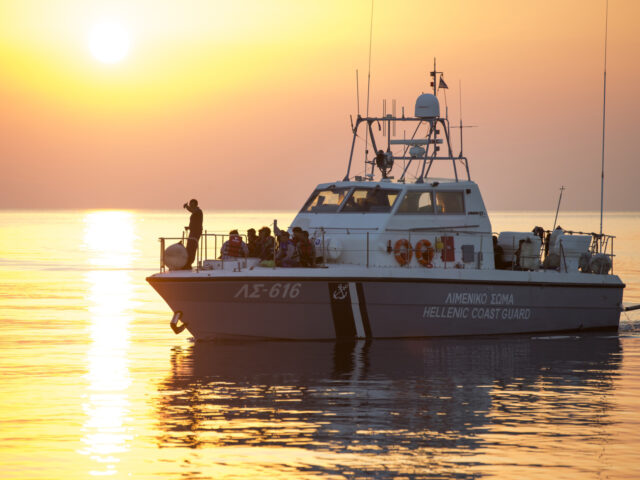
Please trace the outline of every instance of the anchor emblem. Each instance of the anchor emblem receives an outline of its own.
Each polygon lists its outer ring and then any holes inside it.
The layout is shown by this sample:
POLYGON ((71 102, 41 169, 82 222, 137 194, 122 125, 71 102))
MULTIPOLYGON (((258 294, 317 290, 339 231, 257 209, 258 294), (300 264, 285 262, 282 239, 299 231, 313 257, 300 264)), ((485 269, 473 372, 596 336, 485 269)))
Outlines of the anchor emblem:
POLYGON ((348 284, 342 283, 344 284, 338 284, 336 288, 333 293, 333 299, 336 300, 344 300, 346 297, 348 293, 348 284))

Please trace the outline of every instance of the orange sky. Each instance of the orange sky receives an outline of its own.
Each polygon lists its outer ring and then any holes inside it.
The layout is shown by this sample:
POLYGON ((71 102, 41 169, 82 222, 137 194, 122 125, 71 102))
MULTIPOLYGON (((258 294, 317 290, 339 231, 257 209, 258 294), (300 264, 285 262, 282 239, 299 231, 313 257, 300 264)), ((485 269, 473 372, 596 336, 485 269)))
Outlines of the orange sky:
MULTIPOLYGON (((362 105, 365 97, 370 1, 174 1, 23 0, 0 3, 0 208, 179 208, 188 198, 197 197, 206 211, 238 209, 298 209, 317 183, 343 178, 350 144, 349 114, 355 114, 355 69, 360 71, 362 105), (87 39, 91 26, 106 19, 120 22, 132 37, 129 55, 120 63, 105 66, 90 55, 87 39)), ((380 114, 382 98, 394 98, 412 114, 416 95, 428 89, 426 78, 435 55, 450 87, 448 98, 451 122, 458 122, 458 81, 462 80, 464 121, 479 127, 465 131, 465 152, 489 209, 554 210, 560 185, 568 186, 562 205, 569 210, 599 210, 604 14, 605 1, 405 1, 375 0, 370 113, 380 114)), ((640 171, 635 141, 640 105, 640 40, 637 35, 640 1, 610 0, 605 205, 606 210, 640 210, 640 195, 636 194, 640 171)))

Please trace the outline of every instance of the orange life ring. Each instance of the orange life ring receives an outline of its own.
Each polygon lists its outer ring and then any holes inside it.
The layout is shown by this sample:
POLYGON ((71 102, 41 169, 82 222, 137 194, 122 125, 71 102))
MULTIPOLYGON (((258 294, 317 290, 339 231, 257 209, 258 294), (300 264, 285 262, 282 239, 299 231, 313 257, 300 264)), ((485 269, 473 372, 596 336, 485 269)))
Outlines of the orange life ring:
POLYGON ((428 268, 433 268, 432 262, 435 252, 430 241, 425 239, 422 239, 417 243, 415 248, 416 258, 421 265, 428 268))
POLYGON ((404 266, 408 264, 411 260, 413 255, 412 247, 410 243, 407 239, 400 239, 395 243, 393 251, 395 258, 399 265, 404 266))

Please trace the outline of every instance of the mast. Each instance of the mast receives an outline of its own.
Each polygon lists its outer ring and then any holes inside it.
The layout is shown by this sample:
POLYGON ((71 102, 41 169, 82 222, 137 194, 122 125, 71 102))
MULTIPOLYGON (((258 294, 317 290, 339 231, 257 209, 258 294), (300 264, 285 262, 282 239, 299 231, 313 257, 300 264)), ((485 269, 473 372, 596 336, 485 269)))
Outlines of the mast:
MULTIPOLYGON (((373 15, 374 7, 374 0, 372 0, 371 5, 370 35, 369 42, 368 72, 367 85, 366 115, 367 119, 369 117, 370 91, 371 66, 372 48, 373 15)), ((364 170, 366 175, 367 166, 369 132, 370 128, 365 131, 365 168, 364 170)), ((371 176, 373 179, 374 170, 374 166, 375 162, 372 162, 371 172, 371 176)), ((375 146, 374 149, 375 152, 375 146)))
POLYGON ((440 105, 437 98, 438 90, 448 88, 441 77, 443 72, 437 71, 436 59, 434 57, 434 69, 430 74, 433 94, 421 94, 416 101, 416 115, 409 117, 405 116, 403 106, 401 118, 396 116, 396 101, 392 101, 392 115, 387 112, 388 104, 384 99, 382 105, 382 116, 359 116, 350 124, 353 135, 347 170, 343 181, 349 180, 357 140, 361 138, 357 134, 361 124, 365 130, 365 175, 354 177, 360 181, 373 181, 376 166, 381 171, 383 179, 389 178, 387 175, 393 167, 394 161, 406 161, 398 181, 404 183, 409 168, 414 161, 422 163, 417 168, 416 183, 423 183, 428 176, 433 164, 438 161, 451 161, 455 182, 460 182, 457 161, 463 162, 468 181, 470 178, 468 162, 461 151, 458 156, 454 156, 450 135, 450 128, 466 127, 461 123, 460 127, 450 127, 448 118, 440 116, 440 105), (396 122, 416 125, 411 138, 395 139, 396 122), (379 142, 374 133, 373 125, 382 126, 382 137, 389 137, 379 142), (372 160, 367 160, 370 145, 377 154, 372 160), (386 152, 377 150, 386 143, 386 152), (393 152, 397 145, 401 147, 402 152, 393 152), (422 134, 418 135, 420 127, 424 128, 422 134), (443 147, 447 152, 438 153, 443 147))
POLYGON ((559 199, 558 201, 557 208, 554 220, 553 229, 551 230, 555 230, 557 222, 558 215, 562 198, 563 191, 567 188, 566 187, 562 185, 560 189, 559 199))
POLYGON ((433 79, 433 93, 437 98, 437 80, 438 82, 437 76, 436 63, 436 59, 434 56, 434 60, 433 79))
POLYGON ((605 132, 606 110, 606 76, 607 54, 608 19, 608 0, 606 2, 605 27, 605 35, 604 58, 604 67, 603 90, 603 111, 602 132, 601 175, 601 187, 600 210, 600 241, 602 241, 603 227, 603 210, 604 188, 605 151, 605 132))
POLYGON ((460 109, 459 115, 460 127, 459 125, 460 131, 460 152, 459 157, 463 157, 463 130, 462 109, 462 105, 461 84, 461 80, 459 80, 459 111, 460 109))

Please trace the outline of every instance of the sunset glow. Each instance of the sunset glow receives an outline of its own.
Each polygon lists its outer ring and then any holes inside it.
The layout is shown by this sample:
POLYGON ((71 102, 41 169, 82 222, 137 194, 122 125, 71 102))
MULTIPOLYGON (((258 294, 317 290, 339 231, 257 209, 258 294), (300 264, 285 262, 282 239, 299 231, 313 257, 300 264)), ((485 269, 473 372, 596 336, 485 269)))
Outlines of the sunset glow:
POLYGON ((191 479, 278 480, 452 478, 547 480, 640 479, 640 214, 638 132, 640 105, 640 0, 0 0, 0 476, 0 480, 191 479))
MULTIPOLYGON (((5 66, 0 84, 0 130, 4 132, 0 155, 6 170, 0 181, 0 207, 115 208, 179 208, 186 198, 197 197, 206 209, 297 209, 318 182, 344 177, 350 138, 349 115, 357 115, 355 72, 359 69, 361 114, 365 107, 371 2, 308 2, 247 0, 235 3, 196 0, 185 5, 178 2, 75 0, 51 2, 33 1, 0 3, 0 56, 5 66), (39 185, 29 196, 22 195, 24 184, 39 185), (175 179, 177 169, 184 179, 164 188, 168 179, 175 179), (252 153, 246 150, 246 137, 251 137, 252 153), (254 195, 235 195, 242 188, 254 195), (211 178, 223 179, 212 189, 211 178)), ((472 178, 482 186, 489 209, 520 208, 554 209, 558 185, 568 186, 564 201, 569 209, 598 210, 602 108, 602 75, 604 44, 604 2, 565 2, 519 3, 497 0, 490 2, 376 2, 373 20, 370 113, 381 114, 382 100, 393 100, 409 114, 418 95, 429 88, 427 75, 436 57, 449 85, 447 103, 451 124, 458 123, 460 80, 464 121, 479 127, 465 131, 465 153, 470 157, 472 178), (499 180, 505 168, 516 176, 536 181, 506 183, 499 180)), ((638 172, 633 142, 628 141, 640 103, 640 66, 629 60, 640 47, 633 20, 640 16, 639 2, 611 2, 609 18, 607 161, 605 206, 613 210, 640 208, 640 199, 625 196, 638 172)))
POLYGON ((99 61, 109 64, 118 63, 126 57, 129 51, 130 43, 129 35, 123 27, 123 26, 115 22, 103 22, 93 26, 89 35, 89 47, 92 54, 99 61))

